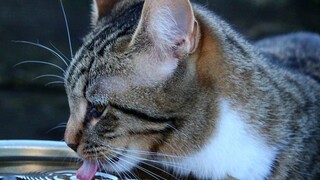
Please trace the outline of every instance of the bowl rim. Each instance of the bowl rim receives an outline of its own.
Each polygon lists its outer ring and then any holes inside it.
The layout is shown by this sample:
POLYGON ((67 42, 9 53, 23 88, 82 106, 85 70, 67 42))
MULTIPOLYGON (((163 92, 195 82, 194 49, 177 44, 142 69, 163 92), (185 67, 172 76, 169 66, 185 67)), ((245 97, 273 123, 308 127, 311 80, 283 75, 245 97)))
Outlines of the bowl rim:
POLYGON ((17 160, 35 160, 39 159, 50 160, 58 160, 63 159, 64 161, 69 160, 80 159, 78 155, 72 150, 62 141, 56 141, 36 140, 0 140, 0 160, 10 161, 17 160))

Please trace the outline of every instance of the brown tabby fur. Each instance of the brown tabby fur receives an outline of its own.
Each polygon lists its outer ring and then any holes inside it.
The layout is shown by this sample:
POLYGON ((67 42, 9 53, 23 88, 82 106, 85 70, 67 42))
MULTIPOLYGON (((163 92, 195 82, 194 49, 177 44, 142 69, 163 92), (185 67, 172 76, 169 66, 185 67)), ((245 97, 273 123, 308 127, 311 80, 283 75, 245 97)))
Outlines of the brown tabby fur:
MULTIPOLYGON (((179 54, 179 64, 172 76, 167 79, 148 83, 148 78, 152 75, 153 69, 160 65, 161 60, 140 61, 148 54, 152 52, 154 45, 147 33, 143 33, 148 23, 142 23, 138 27, 143 1, 139 0, 123 0, 118 3, 111 1, 113 9, 108 8, 108 12, 102 12, 103 4, 108 4, 98 0, 99 16, 93 17, 94 30, 84 39, 84 44, 78 52, 67 71, 65 85, 69 100, 71 113, 65 136, 66 143, 76 145, 78 154, 85 159, 94 159, 99 152, 112 158, 112 154, 106 145, 125 149, 130 144, 144 151, 150 151, 179 156, 187 156, 200 150, 214 133, 219 110, 219 98, 224 97, 231 100, 233 108, 245 115, 244 120, 250 125, 252 133, 257 133, 271 146, 279 150, 268 179, 316 179, 320 172, 319 140, 320 100, 319 70, 313 67, 320 67, 320 49, 308 54, 308 49, 303 49, 297 45, 300 41, 291 41, 289 37, 274 38, 272 42, 288 44, 292 43, 295 48, 295 55, 287 48, 268 43, 269 40, 262 41, 254 47, 246 41, 214 14, 197 5, 193 5, 197 31, 195 35, 197 48, 190 54, 179 54), (100 118, 87 118, 92 105, 102 104, 107 107, 100 118), (289 56, 295 57, 297 62, 307 61, 311 55, 314 60, 309 66, 290 66, 289 56), (143 115, 156 118, 151 120, 143 115), (136 72, 142 68, 144 73, 136 72), (308 55, 298 56, 303 53, 308 55), (119 14, 123 14, 122 20, 119 14)), ((291 36, 306 36, 303 40, 310 38, 320 39, 317 35, 307 34, 291 36)))

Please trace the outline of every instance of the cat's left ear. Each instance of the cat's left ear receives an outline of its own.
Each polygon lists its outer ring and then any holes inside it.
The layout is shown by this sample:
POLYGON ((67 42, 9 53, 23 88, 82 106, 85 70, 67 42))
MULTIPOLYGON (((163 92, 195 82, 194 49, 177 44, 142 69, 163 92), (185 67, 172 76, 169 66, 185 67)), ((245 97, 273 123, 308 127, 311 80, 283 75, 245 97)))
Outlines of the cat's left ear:
POLYGON ((150 38, 155 46, 163 53, 168 53, 177 56, 185 54, 191 54, 196 50, 198 42, 198 24, 195 18, 192 6, 189 0, 145 0, 144 6, 138 28, 134 36, 133 41, 134 41, 136 37, 139 37, 139 34, 147 33, 149 38, 150 38))
POLYGON ((121 1, 122 0, 93 0, 92 11, 92 24, 95 25, 100 18, 104 16, 107 16, 111 11, 115 5, 121 1))

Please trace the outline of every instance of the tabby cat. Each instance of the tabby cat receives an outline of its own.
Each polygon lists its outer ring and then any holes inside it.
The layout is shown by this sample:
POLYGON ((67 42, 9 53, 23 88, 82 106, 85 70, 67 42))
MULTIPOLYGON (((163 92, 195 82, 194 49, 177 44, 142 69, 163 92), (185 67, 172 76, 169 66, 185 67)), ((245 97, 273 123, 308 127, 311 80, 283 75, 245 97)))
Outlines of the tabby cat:
MULTIPOLYGON (((78 172, 78 179, 91 179, 99 168, 108 172, 134 174, 129 171, 135 167, 142 169, 140 163, 152 162, 156 165, 160 163, 166 168, 171 169, 178 175, 191 175, 199 179, 225 179, 229 178, 242 179, 316 179, 320 172, 320 133, 320 87, 319 80, 320 54, 320 37, 315 34, 306 33, 294 34, 263 40, 254 46, 245 40, 221 19, 201 6, 192 4, 187 0, 94 0, 92 21, 93 29, 85 38, 83 45, 78 51, 67 71, 65 78, 65 86, 68 97, 71 113, 65 134, 65 142, 85 160, 78 172)), ((149 172, 155 178, 160 178, 157 174, 149 172)))

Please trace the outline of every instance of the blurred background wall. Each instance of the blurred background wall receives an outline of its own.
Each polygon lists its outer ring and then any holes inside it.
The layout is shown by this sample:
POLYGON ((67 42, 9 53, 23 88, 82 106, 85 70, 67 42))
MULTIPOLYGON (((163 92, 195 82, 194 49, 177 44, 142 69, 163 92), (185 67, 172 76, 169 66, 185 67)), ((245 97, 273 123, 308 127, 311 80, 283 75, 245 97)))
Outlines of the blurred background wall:
MULTIPOLYGON (((65 24, 59 0, 12 0, 8 1, 0 0, 0 7, 0 128, 0 139, 33 139, 62 140, 64 128, 51 129, 67 122, 69 110, 63 84, 56 84, 45 87, 45 83, 60 80, 56 78, 44 78, 33 80, 37 76, 45 74, 53 74, 62 75, 60 70, 46 65, 26 64, 12 68, 16 64, 25 60, 39 60, 53 63, 65 68, 65 66, 61 61, 46 50, 29 45, 11 42, 15 40, 23 40, 41 43, 53 49, 57 48, 68 57, 70 58, 65 24)), ((251 41, 271 35, 300 31, 320 32, 320 0, 199 0, 195 1, 213 10, 220 16, 231 24, 237 31, 241 33, 251 41)), ((81 39, 90 29, 90 8, 91 0, 64 0, 65 9, 67 13, 74 52, 81 44, 81 39)))

